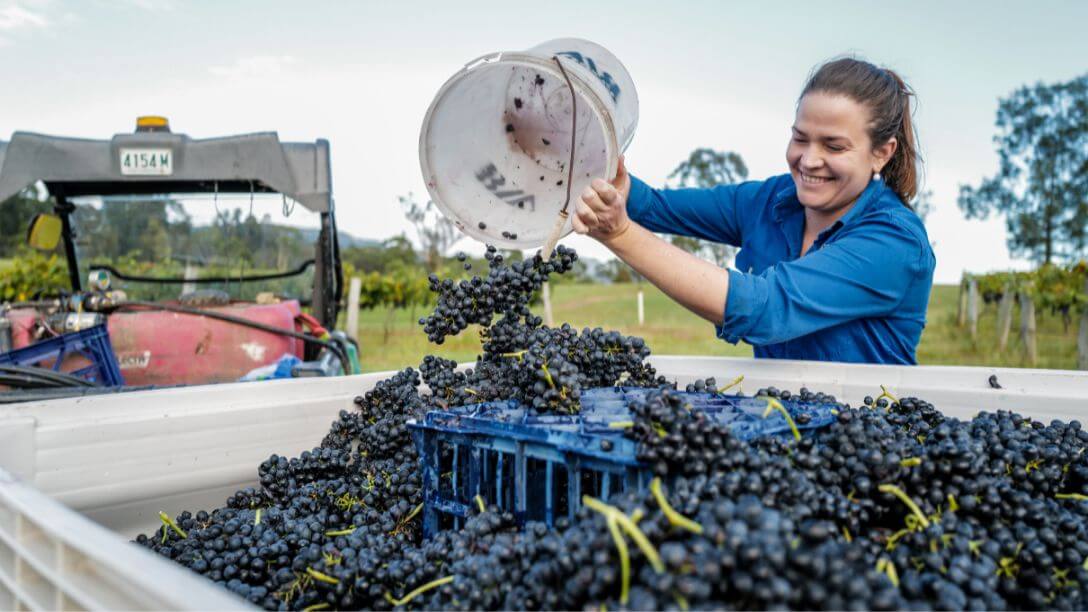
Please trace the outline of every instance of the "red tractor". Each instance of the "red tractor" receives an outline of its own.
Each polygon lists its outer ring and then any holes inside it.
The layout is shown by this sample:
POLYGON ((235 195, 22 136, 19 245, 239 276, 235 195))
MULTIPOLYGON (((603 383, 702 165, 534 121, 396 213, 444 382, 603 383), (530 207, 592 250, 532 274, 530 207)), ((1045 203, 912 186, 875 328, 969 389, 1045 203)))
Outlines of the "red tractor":
MULTIPOLYGON (((42 202, 51 201, 53 211, 41 211, 28 220, 27 243, 39 251, 60 250, 67 269, 67 288, 43 291, 0 305, 0 387, 34 388, 33 373, 2 357, 73 332, 104 325, 125 386, 205 384, 237 380, 278 369, 277 377, 358 373, 357 346, 335 328, 343 286, 327 141, 284 143, 272 132, 203 139, 172 133, 164 117, 140 117, 135 133, 116 135, 107 140, 78 139, 19 132, 0 144, 0 208, 36 185, 42 202)), ((36 373, 51 382, 40 386, 51 390, 89 358, 86 353, 70 352, 36 373)), ((42 257, 24 248, 22 257, 42 257)))

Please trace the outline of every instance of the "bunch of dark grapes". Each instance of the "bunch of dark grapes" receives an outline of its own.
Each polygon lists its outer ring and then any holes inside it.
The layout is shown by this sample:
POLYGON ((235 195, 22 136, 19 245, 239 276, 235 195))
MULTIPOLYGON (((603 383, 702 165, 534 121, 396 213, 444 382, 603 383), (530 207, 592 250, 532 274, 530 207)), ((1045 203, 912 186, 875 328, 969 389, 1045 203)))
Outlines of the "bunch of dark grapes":
MULTIPOLYGON (((341 413, 320 446, 292 458, 274 455, 258 467, 259 485, 235 492, 222 508, 165 518, 161 529, 136 541, 266 609, 1080 609, 1088 608, 1088 434, 1077 422, 1044 424, 1007 412, 981 413, 968 422, 946 417, 925 400, 880 394, 855 410, 822 393, 766 387, 757 396, 835 405, 838 419, 818 432, 744 442, 725 424, 694 408, 645 362, 650 350, 642 340, 607 330, 544 326, 528 305, 548 275, 568 271, 577 256, 561 247, 553 259, 508 263, 489 247, 489 275, 456 282, 431 278, 439 306, 421 322, 436 344, 474 323, 483 326, 484 351, 470 369, 434 356, 377 384, 341 413), (589 497, 574 516, 559 518, 553 528, 533 522, 518 530, 514 515, 472 499, 462 527, 422 540, 423 503, 419 461, 407 424, 434 409, 513 398, 539 412, 577 413, 583 390, 616 384, 653 388, 630 406, 637 457, 657 478, 646 491, 627 490, 602 500, 589 497)), ((691 392, 716 393, 715 378, 688 384, 691 392)), ((790 412, 802 426, 805 411, 790 412)))
POLYGON ((643 339, 597 328, 579 331, 566 324, 553 328, 544 326, 540 318, 532 314, 529 306, 534 296, 551 274, 561 274, 570 270, 578 257, 574 251, 559 246, 550 260, 544 261, 539 254, 528 260, 506 264, 491 246, 485 256, 491 266, 486 277, 475 276, 461 281, 431 279, 431 290, 438 294, 435 312, 419 320, 429 338, 438 344, 473 324, 482 325, 483 351, 474 367, 464 372, 456 371, 454 362, 427 356, 419 369, 432 392, 433 404, 444 407, 507 399, 519 400, 537 412, 576 413, 579 408, 582 389, 619 384, 634 386, 656 386, 667 384, 645 361, 650 352, 643 339))
POLYGON ((494 316, 513 312, 527 317, 530 313, 528 306, 532 295, 539 290, 551 274, 569 272, 578 256, 573 250, 559 245, 551 258, 546 261, 538 254, 529 259, 504 265, 503 257, 489 244, 485 257, 491 265, 487 277, 474 276, 466 280, 440 279, 432 274, 429 278, 430 290, 438 295, 434 311, 420 320, 428 339, 436 344, 442 344, 446 337, 456 335, 472 324, 488 327, 494 316))

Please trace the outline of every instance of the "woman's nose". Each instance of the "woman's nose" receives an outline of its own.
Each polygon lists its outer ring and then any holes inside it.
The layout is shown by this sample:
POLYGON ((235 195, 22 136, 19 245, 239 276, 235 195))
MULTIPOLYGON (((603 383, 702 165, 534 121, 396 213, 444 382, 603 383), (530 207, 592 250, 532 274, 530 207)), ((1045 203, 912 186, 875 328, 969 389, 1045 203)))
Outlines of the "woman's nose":
POLYGON ((800 166, 805 169, 818 169, 824 165, 822 158, 819 156, 806 152, 802 154, 800 161, 800 166))

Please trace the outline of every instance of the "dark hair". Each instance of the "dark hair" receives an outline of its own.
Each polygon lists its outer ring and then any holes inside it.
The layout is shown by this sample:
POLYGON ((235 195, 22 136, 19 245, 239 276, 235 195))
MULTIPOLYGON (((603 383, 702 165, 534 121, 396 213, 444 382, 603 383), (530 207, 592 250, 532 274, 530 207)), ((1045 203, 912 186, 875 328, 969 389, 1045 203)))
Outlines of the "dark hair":
POLYGON ((852 58, 842 58, 826 62, 811 74, 797 102, 808 93, 819 92, 843 95, 869 108, 871 114, 868 133, 874 148, 885 143, 894 136, 897 140, 897 149, 880 173, 884 181, 908 207, 919 190, 920 157, 917 150, 917 137, 913 126, 910 99, 915 93, 893 70, 876 66, 866 61, 852 58))

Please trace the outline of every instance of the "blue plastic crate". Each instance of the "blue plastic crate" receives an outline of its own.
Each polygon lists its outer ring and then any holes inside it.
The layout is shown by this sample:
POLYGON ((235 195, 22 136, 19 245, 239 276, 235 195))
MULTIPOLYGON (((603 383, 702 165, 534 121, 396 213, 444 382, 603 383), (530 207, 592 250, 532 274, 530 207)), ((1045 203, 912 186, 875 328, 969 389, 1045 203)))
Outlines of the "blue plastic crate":
POLYGON ((41 367, 59 372, 66 356, 73 354, 80 354, 89 361, 90 365, 68 373, 105 387, 124 386, 124 380, 114 353, 106 326, 102 324, 50 338, 22 348, 0 354, 0 364, 41 367))
MULTIPOLYGON (((601 499, 625 490, 646 490, 652 477, 651 471, 636 460, 636 444, 611 424, 633 419, 628 406, 643 399, 651 389, 611 387, 587 390, 581 394, 581 412, 576 415, 535 415, 515 401, 481 403, 428 413, 422 422, 410 424, 420 456, 424 496, 424 534, 426 538, 442 530, 460 527, 476 496, 514 513, 521 525, 528 521, 541 521, 551 526, 558 517, 572 517, 579 510, 584 493, 601 499)), ((763 399, 719 394, 674 392, 713 420, 727 425, 739 439, 750 440, 760 436, 791 435, 789 423, 778 413, 762 418, 768 404, 763 399)), ((795 419, 804 412, 810 417, 799 429, 812 431, 835 421, 831 406, 791 401, 781 402, 795 419)))

